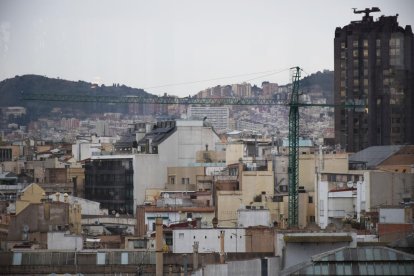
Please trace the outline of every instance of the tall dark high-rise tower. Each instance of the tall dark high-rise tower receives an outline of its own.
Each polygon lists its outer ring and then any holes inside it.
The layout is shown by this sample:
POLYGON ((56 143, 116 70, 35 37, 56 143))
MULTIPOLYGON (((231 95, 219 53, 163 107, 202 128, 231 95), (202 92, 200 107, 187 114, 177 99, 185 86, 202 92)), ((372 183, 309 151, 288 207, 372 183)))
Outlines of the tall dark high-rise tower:
POLYGON ((335 141, 348 151, 355 152, 374 145, 414 144, 414 55, 413 32, 409 24, 404 28, 398 25, 397 16, 382 16, 374 21, 370 13, 379 11, 378 7, 354 12, 355 13, 365 13, 361 21, 353 21, 348 25, 336 28, 334 43, 334 96, 335 104, 354 102, 359 103, 363 102, 368 105, 364 112, 348 109, 335 108, 335 141))

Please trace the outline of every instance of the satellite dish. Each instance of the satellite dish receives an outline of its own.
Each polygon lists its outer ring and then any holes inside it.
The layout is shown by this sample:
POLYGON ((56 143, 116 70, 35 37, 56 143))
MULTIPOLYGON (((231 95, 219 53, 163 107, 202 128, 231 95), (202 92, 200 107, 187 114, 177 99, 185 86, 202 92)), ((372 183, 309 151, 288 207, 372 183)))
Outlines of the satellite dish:
POLYGON ((355 185, 354 184, 352 181, 348 181, 347 183, 347 187, 350 188, 351 188, 355 185))
POLYGON ((26 232, 30 231, 29 230, 29 226, 28 225, 24 225, 23 227, 23 231, 26 232))
POLYGON ((164 193, 163 196, 164 199, 168 199, 169 198, 169 194, 168 193, 164 193))

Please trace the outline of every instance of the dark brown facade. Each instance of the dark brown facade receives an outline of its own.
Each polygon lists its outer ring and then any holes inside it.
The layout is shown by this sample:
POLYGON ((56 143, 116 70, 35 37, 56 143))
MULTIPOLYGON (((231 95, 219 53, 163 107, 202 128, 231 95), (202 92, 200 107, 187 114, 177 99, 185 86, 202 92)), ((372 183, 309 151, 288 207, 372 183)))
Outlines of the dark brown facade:
POLYGON ((335 69, 334 96, 335 104, 358 103, 365 103, 367 108, 353 109, 335 108, 335 142, 348 151, 355 152, 374 145, 414 144, 414 83, 414 49, 412 28, 408 25, 404 28, 398 25, 397 16, 382 16, 375 20, 367 12, 361 21, 353 21, 349 25, 336 28, 334 43, 334 63, 335 69))
POLYGON ((24 240, 39 243, 41 248, 47 248, 47 232, 52 231, 63 231, 68 230, 69 224, 69 204, 60 202, 55 203, 51 202, 44 203, 40 203, 32 204, 23 210, 18 214, 11 217, 9 225, 7 241, 19 241, 24 240), (23 235, 26 230, 27 236, 23 235))

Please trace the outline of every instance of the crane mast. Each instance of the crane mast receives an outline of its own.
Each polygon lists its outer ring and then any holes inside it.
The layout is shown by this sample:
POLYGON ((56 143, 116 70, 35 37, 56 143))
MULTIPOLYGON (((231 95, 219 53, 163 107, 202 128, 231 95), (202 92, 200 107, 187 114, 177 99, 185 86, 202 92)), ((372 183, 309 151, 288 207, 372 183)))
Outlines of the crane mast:
POLYGON ((299 91, 300 67, 294 67, 293 77, 292 84, 292 90, 291 97, 289 105, 290 106, 289 117, 289 134, 288 138, 289 142, 289 153, 288 176, 288 224, 289 228, 293 228, 298 226, 298 193, 299 171, 299 100, 299 91))

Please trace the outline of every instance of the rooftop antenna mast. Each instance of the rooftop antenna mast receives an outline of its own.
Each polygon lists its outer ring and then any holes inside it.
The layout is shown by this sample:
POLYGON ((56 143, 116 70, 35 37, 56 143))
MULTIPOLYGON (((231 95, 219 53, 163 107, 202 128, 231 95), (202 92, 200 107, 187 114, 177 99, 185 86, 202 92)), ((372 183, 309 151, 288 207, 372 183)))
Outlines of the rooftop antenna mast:
POLYGON ((354 15, 355 14, 365 13, 365 17, 364 15, 363 19, 367 19, 370 18, 370 13, 373 12, 380 12, 380 9, 377 7, 374 7, 370 8, 366 8, 363 10, 358 10, 355 8, 353 8, 354 15))

